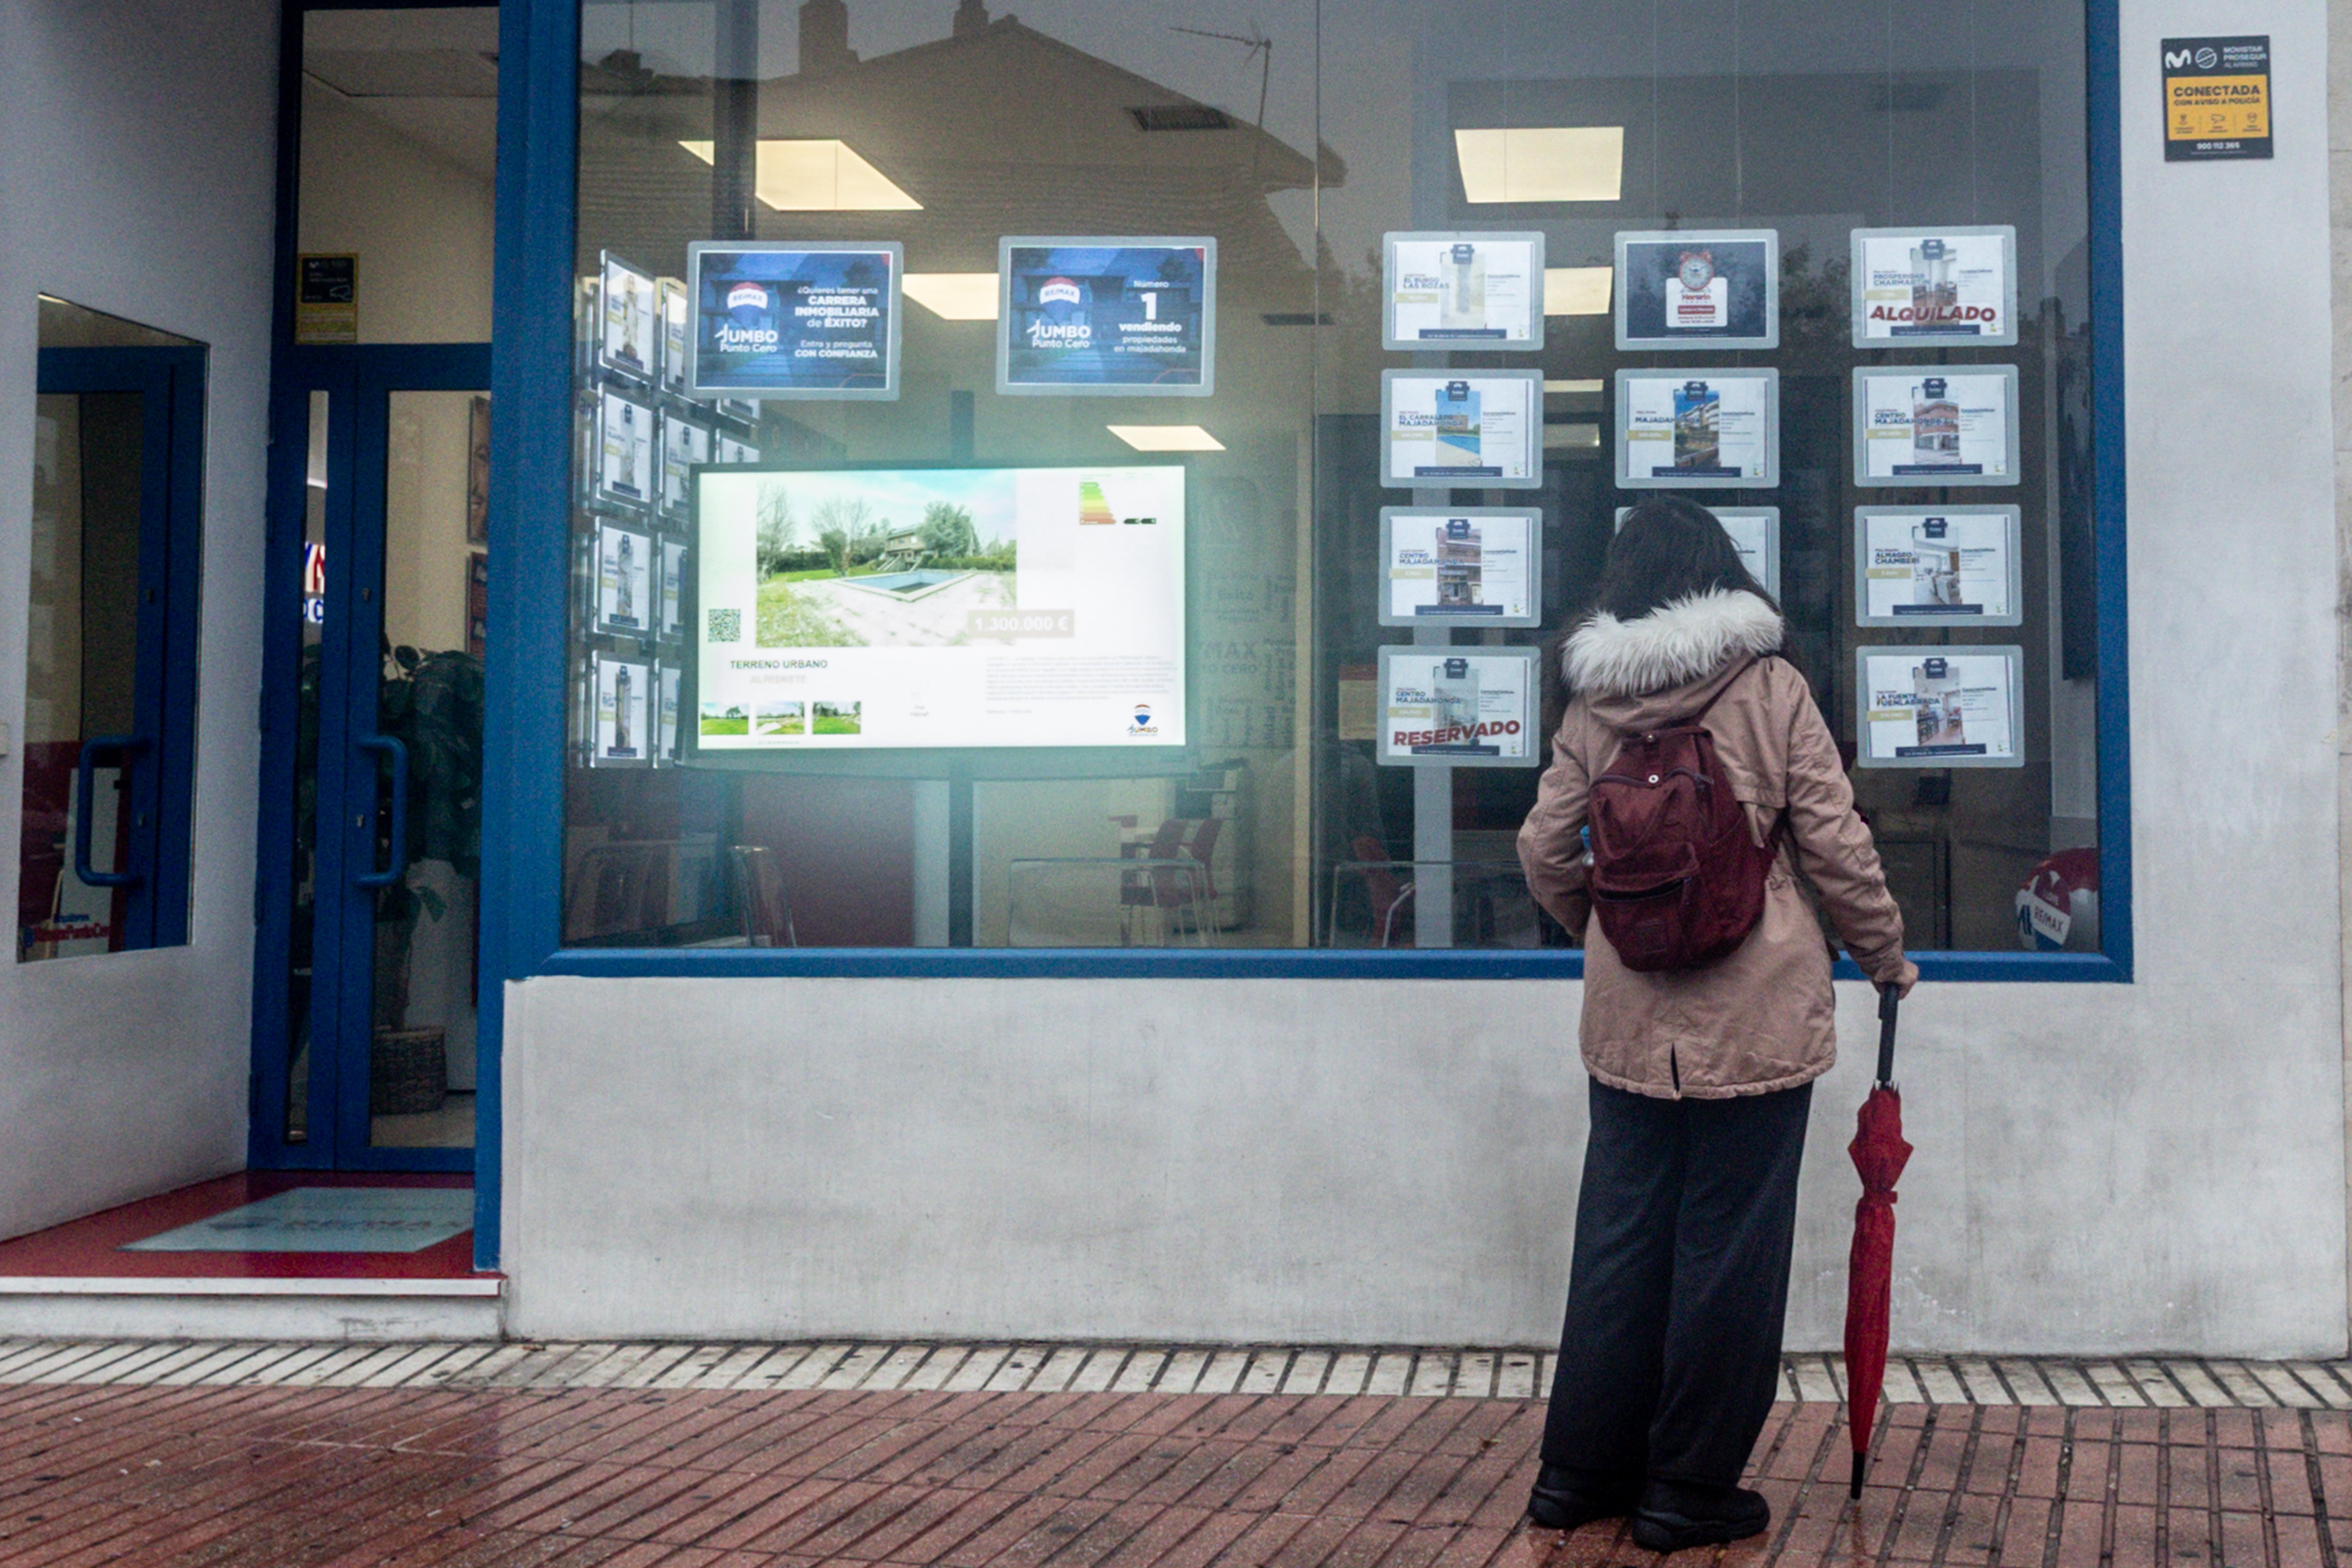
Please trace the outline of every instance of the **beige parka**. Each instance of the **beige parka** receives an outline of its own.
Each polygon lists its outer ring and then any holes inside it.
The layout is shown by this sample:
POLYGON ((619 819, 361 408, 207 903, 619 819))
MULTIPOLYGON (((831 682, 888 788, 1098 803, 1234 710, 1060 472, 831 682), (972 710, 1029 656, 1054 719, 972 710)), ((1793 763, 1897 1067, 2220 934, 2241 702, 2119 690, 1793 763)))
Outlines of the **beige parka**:
POLYGON ((1801 866, 1830 921, 1865 975, 1878 983, 1908 984, 1917 973, 1903 954, 1903 923, 1829 730, 1801 673, 1782 659, 1763 657, 1781 646, 1783 622, 1767 602, 1746 591, 1718 591, 1677 601, 1630 622, 1600 613, 1572 634, 1562 656, 1570 699, 1534 808, 1518 834, 1518 851, 1533 896, 1572 934, 1580 934, 1587 950, 1580 1049, 1590 1074, 1611 1087, 1658 1097, 1726 1098, 1795 1087, 1825 1072, 1835 1060, 1831 952, 1796 873, 1801 866), (1686 722, 1705 707, 1703 723, 1759 846, 1786 810, 1784 842, 1769 873, 1764 914, 1741 947, 1697 970, 1650 974, 1624 968, 1590 910, 1582 841, 1590 781, 1606 768, 1623 734, 1686 722))

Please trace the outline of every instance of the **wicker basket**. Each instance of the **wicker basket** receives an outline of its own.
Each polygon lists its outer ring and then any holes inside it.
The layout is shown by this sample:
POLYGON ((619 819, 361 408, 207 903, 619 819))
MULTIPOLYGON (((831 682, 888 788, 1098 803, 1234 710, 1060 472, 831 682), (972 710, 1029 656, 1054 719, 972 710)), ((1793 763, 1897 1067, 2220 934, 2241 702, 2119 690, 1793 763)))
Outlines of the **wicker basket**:
POLYGON ((441 1110, 446 1097, 447 1067, 443 1028, 404 1030, 378 1030, 373 1033, 371 1056, 370 1106, 372 1115, 426 1113, 441 1110))

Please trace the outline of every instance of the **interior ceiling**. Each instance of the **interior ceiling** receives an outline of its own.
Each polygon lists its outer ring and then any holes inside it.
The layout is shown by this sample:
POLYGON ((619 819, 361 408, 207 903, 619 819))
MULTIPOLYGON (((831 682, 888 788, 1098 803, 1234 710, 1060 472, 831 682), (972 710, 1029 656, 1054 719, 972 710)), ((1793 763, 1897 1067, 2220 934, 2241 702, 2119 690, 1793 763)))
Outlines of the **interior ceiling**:
POLYGON ((305 22, 304 71, 313 81, 350 100, 352 107, 482 180, 495 177, 498 15, 495 5, 400 10, 343 10, 310 12, 305 22))
POLYGON ((360 99, 388 98, 494 98, 498 88, 495 62, 471 51, 444 48, 361 50, 308 48, 304 57, 305 69, 315 78, 349 97, 360 99))

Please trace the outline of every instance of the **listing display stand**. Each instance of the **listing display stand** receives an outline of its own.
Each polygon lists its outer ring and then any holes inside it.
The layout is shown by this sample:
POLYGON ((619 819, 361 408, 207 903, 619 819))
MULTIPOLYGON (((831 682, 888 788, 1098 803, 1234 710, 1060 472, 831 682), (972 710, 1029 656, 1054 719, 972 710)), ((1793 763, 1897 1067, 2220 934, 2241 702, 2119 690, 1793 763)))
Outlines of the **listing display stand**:
MULTIPOLYGON (((1377 664, 1375 759, 1381 764, 1412 768, 1413 820, 1411 877, 1418 916, 1412 926, 1415 946, 1438 949, 1454 945, 1454 774, 1458 768, 1536 768, 1542 762, 1535 734, 1538 715, 1538 655, 1534 648, 1505 646, 1506 630, 1470 612, 1475 605, 1465 605, 1463 613, 1414 619, 1411 644, 1381 647, 1377 664), (1456 647, 1454 627, 1467 623, 1475 634, 1470 645, 1456 647)), ((1415 512, 1445 512, 1444 491, 1415 490, 1415 512)), ((1476 563, 1440 560, 1439 570, 1453 570, 1475 585, 1476 563)), ((1540 612, 1530 585, 1529 606, 1540 612)))
MULTIPOLYGON (((1477 506, 1462 508, 1460 538, 1439 540, 1430 570, 1436 582, 1434 613, 1412 618, 1412 648, 1382 650, 1375 718, 1384 737, 1390 733, 1390 670, 1393 658, 1421 650, 1452 648, 1456 623, 1486 632, 1479 643, 1500 643, 1504 625, 1540 624, 1542 611, 1539 567, 1542 528, 1539 511, 1528 527, 1517 571, 1524 575, 1526 604, 1503 616, 1474 616, 1466 607, 1481 596, 1484 569, 1474 561, 1486 521, 1516 516, 1512 511, 1477 506)), ((1389 348, 1416 347, 1412 370, 1383 373, 1381 484, 1400 485, 1390 451, 1396 414, 1390 402, 1396 378, 1440 376, 1454 371, 1453 354, 1431 346, 1431 340, 1455 332, 1409 332, 1400 326, 1398 313, 1407 295, 1398 264, 1401 245, 1441 241, 1444 257, 1474 261, 1482 245, 1516 245, 1526 250, 1532 271, 1523 319, 1516 317, 1498 331, 1483 317, 1458 336, 1493 339, 1482 347, 1541 350, 1543 340, 1542 239, 1539 235, 1444 235, 1416 233, 1386 235, 1388 263, 1382 341, 1389 348)), ((1374 745, 1377 760, 1412 767, 1412 882, 1416 910, 1412 941, 1423 949, 1454 946, 1454 756, 1433 747, 1397 755, 1385 737, 1374 745)), ((1465 486, 1535 488, 1542 486, 1542 371, 1487 368, 1476 372, 1486 377, 1525 377, 1532 380, 1530 405, 1523 413, 1533 427, 1520 433, 1528 458, 1524 475, 1505 462, 1504 472, 1461 479, 1465 486)), ((1379 620, 1398 625, 1390 575, 1396 570, 1392 507, 1382 514, 1379 620)), ((1454 506, 1453 486, 1412 486, 1412 513, 1447 512, 1454 506)), ((1442 310, 1475 315, 1442 277, 1436 290, 1442 310)), ((1536 714, 1531 698, 1519 724, 1531 730, 1536 714)), ((1475 695, 1469 719, 1474 727, 1481 717, 1475 695)), ((1471 441, 1482 435, 1474 406, 1471 441)), ((1494 766, 1495 758, 1471 759, 1494 766)), ((1441 421, 1437 440, 1447 439, 1441 421)))
MULTIPOLYGON (((1449 763, 1438 762, 1417 765, 1413 774, 1413 877, 1418 915, 1414 927, 1415 946, 1433 949, 1454 946, 1454 768, 1449 763)), ((1414 628, 1414 646, 1451 646, 1453 634, 1449 626, 1414 628)), ((1444 504, 1444 492, 1416 492, 1415 503, 1444 504)))
POLYGON ((572 752, 575 765, 600 768, 674 767, 680 754, 680 726, 693 719, 678 710, 690 643, 682 613, 690 552, 688 530, 692 473, 702 466, 759 463, 761 405, 740 398, 698 399, 686 395, 686 286, 677 278, 657 278, 609 251, 576 291, 576 471, 581 476, 573 509, 574 650, 572 752))

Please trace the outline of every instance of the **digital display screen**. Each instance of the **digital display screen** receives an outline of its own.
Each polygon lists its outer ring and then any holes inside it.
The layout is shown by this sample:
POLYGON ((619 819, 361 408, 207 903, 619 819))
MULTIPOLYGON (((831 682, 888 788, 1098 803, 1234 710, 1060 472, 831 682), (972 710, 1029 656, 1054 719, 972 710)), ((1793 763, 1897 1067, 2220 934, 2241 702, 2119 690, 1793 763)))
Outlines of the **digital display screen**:
POLYGON ((689 246, 692 367, 688 391, 698 397, 744 392, 782 399, 895 399, 898 394, 898 330, 902 249, 898 244, 727 245, 702 241, 689 246))
POLYGON ((1186 470, 1179 464, 1105 466, 702 470, 696 475, 694 747, 705 755, 971 747, 1181 747, 1186 744, 1186 470))
POLYGON ((1006 239, 1000 242, 1000 272, 1004 290, 1000 322, 998 391, 1010 394, 1209 395, 1213 389, 1215 246, 1213 239, 1172 240, 1113 238, 1006 239))

